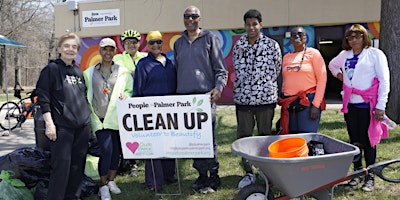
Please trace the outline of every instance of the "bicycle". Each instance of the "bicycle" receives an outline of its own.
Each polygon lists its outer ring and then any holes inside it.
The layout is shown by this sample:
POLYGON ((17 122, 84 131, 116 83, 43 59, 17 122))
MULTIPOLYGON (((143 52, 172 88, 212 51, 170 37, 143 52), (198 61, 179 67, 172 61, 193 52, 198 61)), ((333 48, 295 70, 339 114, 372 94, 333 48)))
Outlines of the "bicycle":
POLYGON ((34 98, 36 96, 35 92, 35 88, 33 91, 25 93, 29 96, 22 98, 21 95, 21 91, 25 91, 24 90, 21 86, 20 88, 14 88, 14 96, 18 98, 20 100, 16 102, 12 101, 4 102, 0 108, 0 127, 4 130, 12 130, 16 128, 17 127, 21 127, 21 126, 26 120, 31 112, 33 117, 35 113, 34 108, 35 105, 34 98), (28 107, 26 106, 26 102, 24 102, 28 99, 32 100, 31 101, 28 107))

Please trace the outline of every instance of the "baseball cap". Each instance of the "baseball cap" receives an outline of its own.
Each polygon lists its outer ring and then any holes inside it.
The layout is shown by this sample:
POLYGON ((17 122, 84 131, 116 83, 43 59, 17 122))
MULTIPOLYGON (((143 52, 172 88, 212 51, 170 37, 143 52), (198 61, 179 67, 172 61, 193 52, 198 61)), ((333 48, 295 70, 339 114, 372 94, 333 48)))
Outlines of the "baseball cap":
POLYGON ((100 47, 104 47, 109 46, 116 48, 116 44, 115 41, 110 38, 103 38, 100 42, 100 47))
POLYGON ((148 32, 146 39, 146 41, 155 40, 162 40, 162 34, 158 31, 152 31, 148 32))

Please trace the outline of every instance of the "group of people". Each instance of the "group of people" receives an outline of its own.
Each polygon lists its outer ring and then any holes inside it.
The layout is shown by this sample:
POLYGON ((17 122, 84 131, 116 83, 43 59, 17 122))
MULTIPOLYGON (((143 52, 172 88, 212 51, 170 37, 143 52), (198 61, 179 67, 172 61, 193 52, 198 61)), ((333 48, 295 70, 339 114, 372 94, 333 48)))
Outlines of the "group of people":
MULTIPOLYGON (((205 192, 217 190, 221 183, 218 173, 219 166, 217 154, 217 144, 214 137, 216 104, 227 81, 227 70, 218 38, 210 31, 200 28, 199 24, 201 17, 200 10, 194 6, 190 6, 184 10, 183 19, 186 29, 174 45, 174 61, 170 60, 162 51, 163 38, 159 31, 150 31, 146 38, 148 53, 138 51, 141 38, 140 33, 134 30, 127 30, 120 35, 125 51, 115 56, 117 43, 110 38, 105 38, 100 41, 99 50, 101 61, 82 72, 74 62, 80 47, 80 39, 75 33, 69 33, 61 37, 57 46, 59 56, 56 60, 52 61, 43 69, 37 82, 38 104, 42 107, 46 128, 45 135, 52 141, 50 150, 52 154, 51 161, 52 171, 47 195, 48 199, 80 199, 80 184, 83 175, 89 138, 92 132, 96 137, 100 148, 100 155, 98 169, 100 180, 100 195, 102 200, 111 199, 110 192, 117 194, 122 192, 114 181, 121 158, 121 149, 116 107, 116 100, 131 97, 158 96, 168 95, 209 94, 212 111, 213 136, 214 158, 193 159, 193 167, 199 172, 199 178, 191 185, 194 189, 205 192)), ((145 184, 149 190, 160 192, 164 183, 176 183, 175 159, 152 159, 145 161, 145 184)))
MULTIPOLYGON (((327 107, 324 97, 327 79, 327 69, 321 53, 316 49, 307 46, 307 31, 302 27, 293 27, 290 32, 290 41, 294 50, 281 57, 281 51, 278 43, 261 32, 262 24, 262 17, 259 11, 251 9, 244 16, 244 25, 246 32, 235 44, 233 52, 233 62, 236 78, 234 85, 234 101, 236 108, 237 130, 237 139, 253 135, 254 126, 257 124, 258 135, 272 135, 272 121, 274 114, 274 110, 277 104, 281 106, 281 114, 276 127, 278 134, 317 133, 322 111, 327 107), (282 74, 282 92, 278 88, 278 77, 282 74)), ((330 61, 328 68, 334 76, 343 82, 343 109, 344 117, 351 144, 357 145, 360 149, 360 154, 355 156, 354 165, 354 171, 362 168, 362 155, 364 155, 366 166, 374 164, 376 160, 376 146, 382 138, 388 137, 388 128, 380 122, 383 120, 390 87, 390 81, 388 64, 386 56, 381 50, 372 47, 368 32, 361 24, 354 24, 347 29, 344 35, 342 46, 344 50, 330 61)), ((362 189, 368 193, 374 189, 374 173, 369 173, 368 175, 351 179, 348 184, 354 187, 363 182, 362 189)), ((255 182, 255 176, 251 166, 246 159, 241 159, 245 175, 239 183, 237 187, 242 188, 255 182)))
MULTIPOLYGON (((217 190, 221 185, 217 148, 214 131, 216 123, 216 104, 227 81, 228 75, 219 40, 213 33, 200 27, 201 13, 197 7, 189 6, 184 10, 183 21, 186 29, 174 44, 174 60, 170 60, 162 51, 163 38, 159 31, 150 31, 146 38, 148 53, 138 52, 141 36, 137 31, 128 30, 120 35, 125 51, 121 54, 115 55, 117 46, 114 40, 106 37, 99 42, 101 61, 82 72, 74 62, 80 47, 80 39, 75 33, 68 33, 60 38, 57 48, 60 57, 52 61, 42 70, 37 85, 38 103, 42 110, 46 128, 45 134, 51 141, 51 173, 47 199, 80 199, 80 184, 83 175, 90 133, 96 135, 100 148, 99 170, 101 199, 111 199, 110 192, 117 194, 121 192, 114 180, 121 160, 121 150, 117 119, 116 100, 130 97, 199 94, 209 94, 211 102, 214 158, 193 159, 193 165, 199 175, 192 185, 193 189, 206 193, 217 190)), ((237 138, 252 136, 255 124, 260 135, 272 135, 272 122, 277 104, 281 106, 280 134, 307 132, 317 132, 322 110, 325 110, 324 92, 327 79, 325 62, 318 50, 307 46, 307 34, 304 28, 296 27, 291 30, 291 42, 295 50, 282 57, 279 44, 261 32, 262 26, 262 16, 258 10, 252 9, 244 14, 244 26, 246 33, 236 42, 233 52, 233 62, 236 79, 234 83, 234 102, 236 106, 237 130, 237 138), (278 77, 282 74, 282 92, 278 86, 278 77)), ((343 42, 344 51, 330 62, 329 68, 333 75, 343 81, 344 92, 343 96, 345 119, 352 144, 356 144, 363 150, 367 165, 375 164, 376 152, 375 146, 387 131, 380 123, 383 118, 389 90, 389 72, 385 55, 378 49, 371 47, 368 32, 360 25, 355 24, 346 31, 343 42)), ((145 161, 145 183, 149 190, 160 192, 163 184, 176 182, 175 159, 151 159, 145 161)), ((251 165, 246 160, 242 159, 245 175, 238 185, 240 189, 256 181, 251 165)), ((368 174, 364 179, 363 190, 372 191, 374 184, 373 174, 368 174)), ((362 181, 361 177, 350 181, 353 187, 362 181)), ((355 170, 363 166, 360 159, 354 163, 355 170)))

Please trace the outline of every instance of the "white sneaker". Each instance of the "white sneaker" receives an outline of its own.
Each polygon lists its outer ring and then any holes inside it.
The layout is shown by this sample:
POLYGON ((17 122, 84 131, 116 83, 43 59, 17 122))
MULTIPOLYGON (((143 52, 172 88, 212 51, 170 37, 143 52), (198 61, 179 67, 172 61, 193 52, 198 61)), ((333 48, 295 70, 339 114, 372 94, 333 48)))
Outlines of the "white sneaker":
POLYGON ((251 173, 247 173, 239 183, 238 186, 239 189, 243 188, 253 183, 255 183, 256 179, 254 175, 254 174, 251 173))
POLYGON ((118 187, 114 181, 109 181, 107 184, 108 187, 110 191, 114 194, 120 194, 121 192, 121 191, 118 187))
POLYGON ((110 194, 109 187, 107 185, 103 185, 105 186, 100 187, 99 191, 99 195, 101 198, 101 200, 111 200, 111 196, 110 194))

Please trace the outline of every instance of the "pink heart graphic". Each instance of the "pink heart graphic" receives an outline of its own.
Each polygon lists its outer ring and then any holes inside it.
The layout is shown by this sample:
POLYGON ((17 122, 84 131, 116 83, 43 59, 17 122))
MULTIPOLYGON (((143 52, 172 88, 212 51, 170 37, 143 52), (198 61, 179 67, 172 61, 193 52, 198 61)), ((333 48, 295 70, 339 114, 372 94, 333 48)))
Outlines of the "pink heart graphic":
POLYGON ((135 153, 135 152, 138 148, 139 147, 139 143, 137 142, 132 142, 134 143, 128 142, 127 141, 126 145, 128 148, 129 149, 133 152, 131 153, 135 153))

